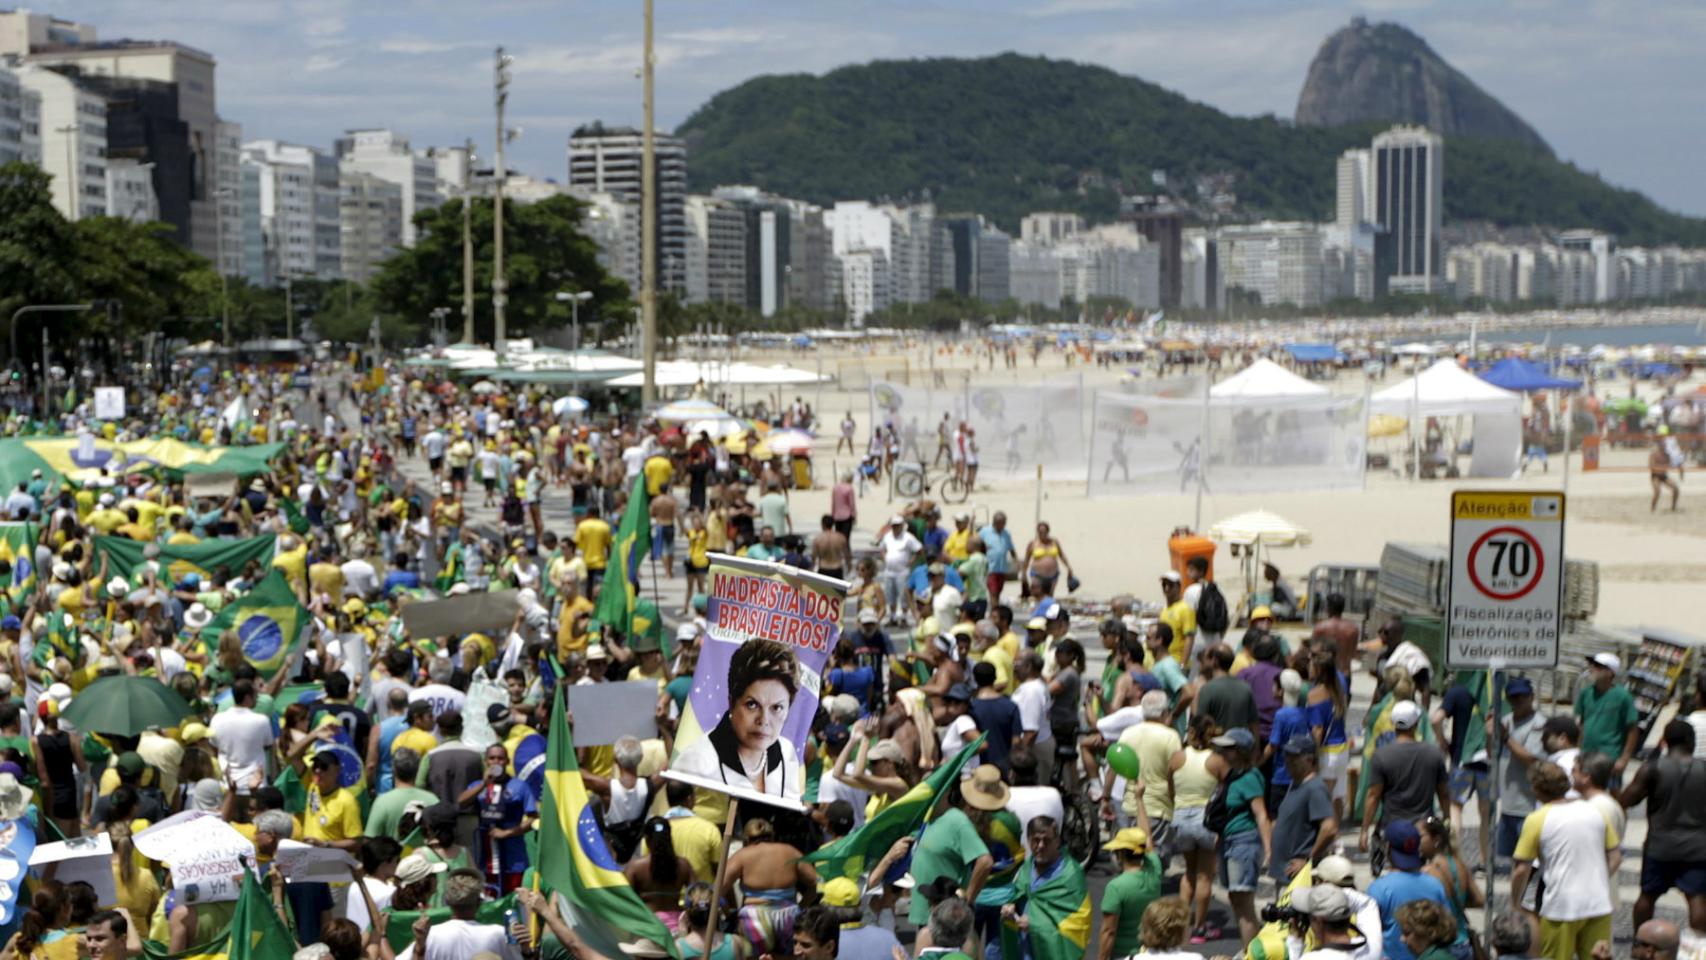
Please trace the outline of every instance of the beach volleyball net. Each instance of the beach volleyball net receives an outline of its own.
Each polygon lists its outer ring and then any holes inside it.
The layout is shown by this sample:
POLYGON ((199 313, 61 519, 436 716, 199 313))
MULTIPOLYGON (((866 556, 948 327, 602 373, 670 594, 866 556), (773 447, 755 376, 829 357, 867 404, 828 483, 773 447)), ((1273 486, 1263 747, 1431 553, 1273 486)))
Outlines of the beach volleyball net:
POLYGON ((983 387, 965 384, 943 390, 886 382, 872 383, 870 390, 872 423, 893 424, 900 438, 900 461, 934 462, 938 451, 938 427, 947 415, 949 436, 962 419, 973 428, 981 477, 1029 477, 1041 464, 1048 479, 1082 480, 1089 451, 1085 426, 1086 392, 1079 377, 1072 377, 1036 385, 983 387))

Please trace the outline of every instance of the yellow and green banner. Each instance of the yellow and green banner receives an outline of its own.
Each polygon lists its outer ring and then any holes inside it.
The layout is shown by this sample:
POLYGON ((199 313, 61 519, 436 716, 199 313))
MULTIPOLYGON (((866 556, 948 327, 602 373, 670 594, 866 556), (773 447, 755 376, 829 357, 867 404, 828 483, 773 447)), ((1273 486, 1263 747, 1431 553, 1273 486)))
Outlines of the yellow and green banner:
POLYGON ((0 440, 0 489, 10 490, 32 478, 33 471, 39 468, 50 481, 61 477, 79 485, 99 477, 102 469, 115 476, 129 473, 163 471, 170 473, 211 472, 250 476, 268 472, 271 461, 285 449, 282 443, 241 446, 204 446, 166 437, 121 443, 98 438, 90 442, 74 437, 31 437, 0 440))
MULTIPOLYGON (((223 567, 232 576, 240 575, 251 560, 267 565, 275 552, 276 537, 271 534, 252 538, 208 540, 192 544, 160 544, 158 561, 175 583, 191 572, 207 577, 223 567)), ((146 561, 144 554, 147 543, 118 536, 96 536, 94 540, 95 560, 97 569, 103 557, 107 559, 109 575, 132 579, 133 575, 146 561)))

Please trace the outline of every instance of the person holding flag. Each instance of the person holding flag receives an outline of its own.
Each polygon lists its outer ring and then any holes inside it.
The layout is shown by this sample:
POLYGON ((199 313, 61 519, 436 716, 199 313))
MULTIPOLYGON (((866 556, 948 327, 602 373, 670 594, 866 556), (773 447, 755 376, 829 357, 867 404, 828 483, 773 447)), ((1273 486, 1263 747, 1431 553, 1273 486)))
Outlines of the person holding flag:
POLYGON ((1003 908, 1002 957, 1029 960, 1081 960, 1087 949, 1091 927, 1091 904, 1082 867, 1071 857, 1063 855, 1059 824, 1052 817, 1038 816, 1027 825, 1027 841, 1031 857, 1020 870, 1016 882, 1020 899, 1003 908))

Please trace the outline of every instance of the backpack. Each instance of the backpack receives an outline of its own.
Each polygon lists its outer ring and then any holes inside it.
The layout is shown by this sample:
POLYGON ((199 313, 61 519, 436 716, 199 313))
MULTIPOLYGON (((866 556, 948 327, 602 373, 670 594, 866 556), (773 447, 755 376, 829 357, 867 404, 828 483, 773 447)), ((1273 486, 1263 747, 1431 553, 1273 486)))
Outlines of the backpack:
POLYGON ((1215 583, 1211 581, 1205 581, 1199 597, 1196 612, 1196 622, 1199 632, 1218 634, 1224 633, 1230 625, 1229 611, 1224 597, 1215 583))
POLYGON ((506 495, 503 501, 501 511, 503 522, 510 525, 521 525, 524 521, 524 512, 521 498, 513 491, 506 495))
POLYGON ((1205 808, 1203 825, 1207 831, 1217 836, 1222 835, 1231 818, 1231 812, 1226 799, 1228 784, 1223 780, 1215 788, 1205 808))

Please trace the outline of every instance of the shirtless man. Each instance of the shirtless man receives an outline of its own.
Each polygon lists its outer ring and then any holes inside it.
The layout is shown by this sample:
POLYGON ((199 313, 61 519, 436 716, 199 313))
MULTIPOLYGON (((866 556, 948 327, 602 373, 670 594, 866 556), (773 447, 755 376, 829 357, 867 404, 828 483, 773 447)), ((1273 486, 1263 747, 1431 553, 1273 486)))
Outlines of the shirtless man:
MULTIPOLYGON (((1651 483, 1653 490, 1650 512, 1656 512, 1663 488, 1669 487, 1671 494, 1670 511, 1675 512, 1678 508, 1680 489, 1678 483, 1669 478, 1668 473, 1673 464, 1672 459, 1665 448, 1665 437, 1657 437, 1649 457, 1649 466, 1651 483)), ((1684 477, 1685 471, 1681 463, 1676 463, 1679 481, 1684 477)))
POLYGON ((666 578, 672 579, 675 574, 675 535, 678 504, 675 498, 666 487, 659 496, 651 499, 649 506, 650 517, 657 529, 657 550, 663 559, 666 578))
POLYGON ((1337 592, 1328 594, 1326 601, 1326 611, 1329 618, 1315 625, 1311 637, 1311 644, 1333 650, 1340 674, 1351 677, 1354 661, 1358 653, 1361 639, 1361 626, 1344 618, 1346 601, 1343 595, 1337 592))
POLYGON ((821 532, 814 537, 811 546, 811 555, 816 571, 824 575, 841 579, 846 579, 850 571, 850 556, 847 538, 835 528, 835 520, 826 513, 821 519, 821 532))

